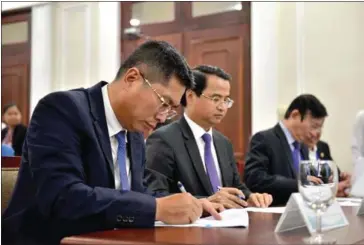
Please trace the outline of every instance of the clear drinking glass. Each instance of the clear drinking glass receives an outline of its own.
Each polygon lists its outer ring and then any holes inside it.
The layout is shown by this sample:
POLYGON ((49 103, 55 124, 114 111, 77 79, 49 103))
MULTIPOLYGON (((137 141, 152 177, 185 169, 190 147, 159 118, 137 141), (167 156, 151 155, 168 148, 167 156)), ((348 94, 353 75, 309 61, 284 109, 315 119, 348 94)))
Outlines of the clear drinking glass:
POLYGON ((311 208, 316 214, 316 233, 310 237, 303 240, 307 244, 332 244, 337 243, 335 239, 327 236, 322 233, 322 214, 325 213, 328 208, 334 202, 338 186, 338 171, 336 165, 333 161, 319 160, 305 160, 300 162, 298 177, 298 183, 299 191, 304 201, 310 209, 311 208))

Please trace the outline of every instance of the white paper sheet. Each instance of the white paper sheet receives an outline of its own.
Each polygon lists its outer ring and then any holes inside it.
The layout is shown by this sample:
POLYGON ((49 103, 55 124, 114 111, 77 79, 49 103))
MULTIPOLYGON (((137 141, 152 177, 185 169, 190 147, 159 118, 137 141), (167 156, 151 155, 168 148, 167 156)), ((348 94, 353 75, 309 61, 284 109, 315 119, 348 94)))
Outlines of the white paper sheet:
POLYGON ((254 212, 271 213, 284 213, 285 209, 285 207, 275 207, 261 208, 253 207, 249 207, 245 209, 246 211, 250 212, 254 212))
POLYGON ((204 218, 199 219, 195 222, 193 224, 179 225, 172 225, 166 224, 160 221, 156 221, 155 223, 155 227, 248 227, 249 225, 249 218, 246 209, 231 209, 227 210, 224 210, 224 211, 220 213, 222 220, 216 220, 211 216, 204 218))
POLYGON ((360 206, 362 201, 362 199, 360 198, 336 198, 336 199, 338 202, 340 206, 360 206))

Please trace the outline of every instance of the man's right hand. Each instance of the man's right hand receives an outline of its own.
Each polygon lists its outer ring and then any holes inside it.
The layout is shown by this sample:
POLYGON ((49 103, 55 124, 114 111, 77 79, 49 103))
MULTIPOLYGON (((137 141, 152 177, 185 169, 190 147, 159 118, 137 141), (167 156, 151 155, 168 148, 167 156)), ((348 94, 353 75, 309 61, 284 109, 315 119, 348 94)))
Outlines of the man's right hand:
POLYGON ((238 196, 240 196, 244 197, 244 195, 242 191, 236 188, 229 188, 226 187, 222 188, 212 196, 208 197, 209 202, 219 203, 223 205, 226 209, 236 208, 240 208, 248 206, 247 202, 239 198, 238 196))
POLYGON ((167 224, 189 224, 194 222, 202 216, 203 208, 201 202, 189 193, 179 193, 181 194, 176 194, 161 198, 156 198, 156 220, 161 221, 167 224))
POLYGON ((318 185, 321 184, 323 184, 323 182, 320 178, 313 176, 309 175, 308 177, 307 175, 307 179, 308 181, 318 185))

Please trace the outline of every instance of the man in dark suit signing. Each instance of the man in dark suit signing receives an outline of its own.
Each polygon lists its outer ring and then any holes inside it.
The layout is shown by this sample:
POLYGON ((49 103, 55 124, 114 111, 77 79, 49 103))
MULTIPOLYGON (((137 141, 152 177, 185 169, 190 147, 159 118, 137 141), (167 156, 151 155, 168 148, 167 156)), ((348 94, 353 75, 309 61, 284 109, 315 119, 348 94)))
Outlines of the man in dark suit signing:
POLYGON ((148 188, 152 191, 166 191, 170 193, 179 193, 184 189, 194 195, 200 197, 207 197, 212 202, 223 204, 225 208, 239 208, 248 205, 266 207, 270 205, 272 201, 271 196, 267 194, 252 193, 240 180, 231 142, 223 135, 212 128, 223 119, 227 111, 234 103, 230 98, 230 76, 218 67, 203 65, 192 69, 196 85, 195 88, 187 90, 181 102, 184 107, 184 115, 181 119, 160 128, 150 135, 146 144, 147 166, 146 177, 148 188), (245 196, 245 201, 237 197, 245 196), (184 186, 177 186, 179 181, 184 186))
POLYGON ((213 204, 206 200, 199 200, 187 193, 163 197, 164 193, 154 193, 158 198, 148 194, 143 184, 143 178, 145 163, 145 152, 143 136, 140 132, 154 128, 158 122, 163 122, 177 113, 173 109, 178 106, 185 90, 193 85, 193 78, 185 60, 170 44, 160 41, 149 41, 138 47, 123 63, 112 83, 101 82, 88 89, 79 89, 52 93, 40 100, 33 113, 25 143, 20 170, 14 193, 9 205, 2 218, 3 240, 16 244, 58 244, 63 237, 83 233, 101 230, 128 227, 153 227, 155 220, 171 223, 182 224, 191 223, 201 216, 203 208, 217 217, 218 213, 212 208, 213 204))
MULTIPOLYGON (((330 149, 329 144, 324 141, 320 140, 321 136, 321 132, 317 133, 319 134, 313 135, 307 135, 304 140, 305 146, 302 147, 302 155, 303 159, 308 160, 333 160, 330 149)), ((342 171, 338 168, 339 179, 337 197, 347 197, 349 194, 349 190, 351 187, 351 174, 342 171)))
MULTIPOLYGON (((315 135, 319 134, 324 123, 327 113, 326 109, 322 103, 314 96, 309 94, 304 94, 297 97, 292 101, 285 114, 284 119, 274 126, 274 127, 257 133, 252 137, 246 158, 244 181, 252 191, 270 193, 273 197, 273 205, 285 205, 291 194, 298 191, 297 176, 299 164, 301 157, 300 149, 305 137, 310 134, 315 135)), ((308 176, 310 181, 315 182, 319 181, 315 176, 308 176)))

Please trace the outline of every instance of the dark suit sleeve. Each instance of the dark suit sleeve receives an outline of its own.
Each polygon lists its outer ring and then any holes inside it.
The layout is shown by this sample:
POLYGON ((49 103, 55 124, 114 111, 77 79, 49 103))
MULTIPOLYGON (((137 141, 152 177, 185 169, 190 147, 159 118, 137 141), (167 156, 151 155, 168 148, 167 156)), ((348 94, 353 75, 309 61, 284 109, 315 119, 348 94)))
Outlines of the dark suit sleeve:
POLYGON ((7 127, 1 130, 1 141, 3 141, 7 132, 8 128, 7 127))
POLYGON ((146 153, 145 155, 146 149, 144 145, 143 147, 143 163, 144 163, 142 167, 143 175, 142 173, 143 178, 142 182, 143 188, 143 192, 147 194, 158 198, 160 197, 164 197, 168 195, 169 195, 169 193, 163 190, 153 190, 148 188, 148 177, 153 183, 153 180, 156 176, 154 172, 146 168, 146 153))
POLYGON ((147 183, 149 191, 155 192, 170 193, 179 193, 176 181, 174 151, 166 142, 162 137, 158 131, 156 131, 148 137, 146 144, 146 164, 145 179, 147 183))
POLYGON ((251 192, 247 186, 241 181, 240 175, 238 171, 237 164, 236 160, 235 160, 233 148, 232 144, 229 141, 229 153, 231 168, 233 171, 233 186, 231 187, 234 187, 242 191, 247 199, 249 197, 251 193, 251 192))
POLYGON ((15 128, 14 135, 16 131, 16 133, 13 144, 14 151, 16 156, 21 156, 22 154, 24 141, 26 136, 27 131, 27 127, 23 125, 19 124, 21 125, 16 126, 16 130, 15 128))
MULTIPOLYGON (((268 193, 272 195, 273 199, 277 199, 288 200, 289 196, 294 192, 298 192, 297 181, 294 179, 288 178, 281 175, 271 174, 269 169, 271 164, 272 153, 268 146, 266 142, 263 134, 257 133, 252 137, 249 150, 246 157, 246 162, 244 178, 245 182, 252 192, 268 193)), ((277 154, 284 154, 279 152, 274 153, 277 154)))
POLYGON ((83 143, 88 138, 83 133, 82 119, 76 105, 70 97, 64 93, 55 93, 47 96, 39 102, 33 114, 31 123, 28 129, 27 142, 30 167, 32 172, 33 179, 37 187, 37 203, 43 216, 57 222, 66 222, 71 225, 73 221, 77 226, 73 232, 86 232, 90 229, 109 229, 122 226, 137 227, 150 227, 154 225, 156 206, 155 198, 148 195, 131 191, 125 192, 109 188, 87 186, 86 166, 90 165, 82 159, 83 143), (121 217, 134 217, 134 222, 123 222, 121 217))
MULTIPOLYGON (((329 147, 328 143, 324 142, 325 141, 320 141, 320 142, 322 149, 322 150, 325 154, 327 156, 326 159, 329 160, 333 161, 333 159, 331 155, 330 147, 329 147)), ((339 180, 339 181, 343 180, 340 178, 341 172, 341 171, 338 165, 337 165, 339 180)))

